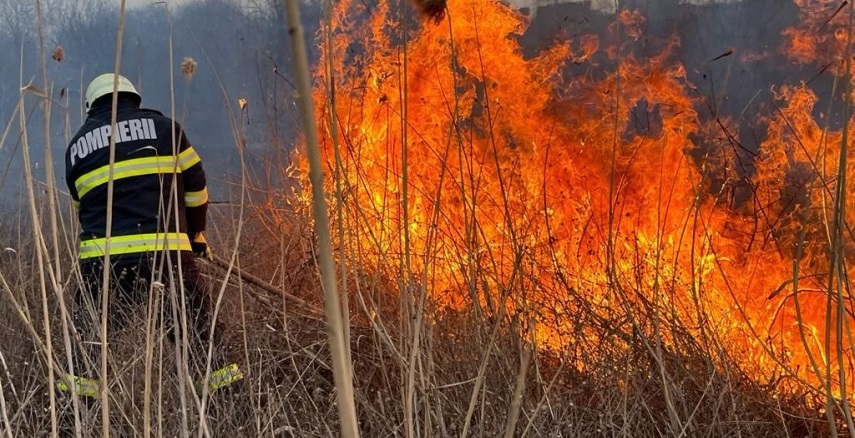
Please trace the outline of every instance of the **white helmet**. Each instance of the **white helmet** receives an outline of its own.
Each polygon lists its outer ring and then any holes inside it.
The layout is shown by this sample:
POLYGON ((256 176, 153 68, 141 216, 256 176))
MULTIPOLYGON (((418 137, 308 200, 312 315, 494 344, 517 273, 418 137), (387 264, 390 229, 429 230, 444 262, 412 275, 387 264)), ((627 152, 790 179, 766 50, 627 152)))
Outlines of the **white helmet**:
MULTIPOLYGON (((99 76, 92 80, 88 86, 86 91, 84 104, 87 111, 91 109, 92 104, 99 98, 108 94, 112 94, 113 90, 115 74, 111 73, 106 73, 99 76)), ((129 79, 119 74, 117 92, 125 92, 134 94, 137 98, 141 100, 141 96, 129 79)))

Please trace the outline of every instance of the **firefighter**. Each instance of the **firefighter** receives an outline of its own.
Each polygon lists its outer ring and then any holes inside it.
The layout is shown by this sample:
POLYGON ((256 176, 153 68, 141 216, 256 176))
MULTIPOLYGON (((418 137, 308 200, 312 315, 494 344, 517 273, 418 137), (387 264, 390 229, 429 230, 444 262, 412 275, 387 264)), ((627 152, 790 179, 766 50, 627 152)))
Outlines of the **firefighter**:
MULTIPOLYGON (((99 329, 104 256, 109 245, 111 269, 110 298, 108 332, 120 331, 135 314, 146 315, 136 309, 149 302, 150 293, 160 293, 166 305, 161 320, 174 342, 182 339, 182 322, 186 321, 190 363, 202 377, 211 327, 207 294, 194 257, 213 258, 204 236, 208 200, 205 173, 199 156, 191 145, 179 124, 154 110, 140 108, 141 95, 127 78, 118 75, 115 129, 111 124, 112 104, 115 75, 108 72, 97 77, 88 85, 85 95, 86 120, 70 143, 66 152, 66 180, 73 203, 77 208, 81 230, 79 260, 82 282, 74 298, 73 319, 85 350, 77 353, 74 373, 65 377, 59 385, 65 391, 73 381, 78 393, 85 396, 98 396, 99 381, 89 378, 99 366, 99 329), (112 175, 113 184, 111 237, 106 239, 108 211, 108 186, 112 175), (110 158, 111 139, 116 145, 111 175, 110 158), (186 318, 172 316, 185 312, 186 318), (182 302, 173 309, 169 304, 182 302)), ((216 390, 244 377, 235 364, 213 371, 208 384, 210 390, 216 390)))

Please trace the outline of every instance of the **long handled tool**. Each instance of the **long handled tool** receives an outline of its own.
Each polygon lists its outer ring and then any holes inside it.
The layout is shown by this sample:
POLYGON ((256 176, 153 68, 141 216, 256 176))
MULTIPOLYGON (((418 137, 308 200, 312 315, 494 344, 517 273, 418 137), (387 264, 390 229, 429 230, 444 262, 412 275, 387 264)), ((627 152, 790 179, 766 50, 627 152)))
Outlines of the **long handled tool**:
MULTIPOLYGON (((231 267, 231 273, 238 276, 244 281, 258 288, 295 304, 307 312, 305 316, 320 320, 324 314, 322 310, 316 307, 302 299, 286 292, 252 274, 241 269, 237 266, 230 265, 230 263, 220 257, 214 256, 209 262, 227 273, 231 267)), ((277 311, 279 311, 278 305, 270 301, 270 297, 255 290, 249 289, 249 293, 259 301, 277 311)), ((208 259, 201 258, 199 259, 208 261, 208 259)))

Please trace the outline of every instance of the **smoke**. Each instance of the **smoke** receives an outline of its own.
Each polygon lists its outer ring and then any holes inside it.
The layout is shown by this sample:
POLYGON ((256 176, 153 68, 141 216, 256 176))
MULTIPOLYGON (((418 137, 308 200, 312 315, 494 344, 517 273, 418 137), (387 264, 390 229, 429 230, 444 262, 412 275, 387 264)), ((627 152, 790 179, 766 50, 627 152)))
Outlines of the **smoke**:
MULTIPOLYGON (((683 67, 691 98, 695 99, 698 119, 710 129, 690 137, 685 149, 697 166, 710 170, 709 193, 729 192, 729 208, 745 212, 755 200, 751 180, 756 173, 764 142, 770 139, 769 117, 776 118, 783 105, 781 87, 804 86, 819 98, 812 117, 827 124, 831 130, 838 129, 843 123, 841 111, 820 113, 820 109, 841 108, 841 92, 834 93, 834 76, 822 62, 793 62, 787 30, 807 26, 794 1, 766 0, 735 1, 721 0, 626 0, 619 3, 621 10, 637 10, 644 20, 638 25, 638 40, 626 41, 614 33, 614 1, 607 2, 610 6, 584 2, 555 2, 547 0, 512 0, 514 6, 528 8, 531 24, 520 39, 528 57, 533 57, 552 44, 568 41, 579 51, 586 38, 597 38, 601 47, 621 47, 609 57, 601 51, 594 55, 593 62, 569 63, 563 74, 564 81, 571 83, 578 78, 599 77, 615 69, 622 59, 651 59, 668 50, 667 63, 683 67), (722 154, 723 149, 734 156, 733 161, 713 171, 708 157, 722 154)), ((632 111, 636 124, 628 135, 656 133, 657 109, 642 101, 636 103, 632 111)), ((804 170, 791 162, 793 178, 786 174, 780 191, 783 198, 801 200, 805 195, 804 170)))
MULTIPOLYGON (((745 144, 756 151, 758 131, 747 125, 757 118, 745 116, 759 113, 773 104, 774 96, 770 89, 771 84, 794 83, 815 76, 819 69, 812 66, 796 65, 788 61, 784 53, 785 39, 783 32, 786 28, 797 25, 799 18, 798 10, 792 1, 768 0, 737 1, 733 0, 632 0, 619 3, 622 8, 639 10, 644 18, 641 28, 641 39, 635 44, 625 45, 623 56, 631 56, 641 59, 652 57, 667 49, 673 50, 669 61, 684 65, 688 82, 694 86, 694 97, 701 97, 705 105, 697 110, 703 118, 736 117, 747 123, 745 144), (674 40, 678 41, 675 47, 669 47, 674 40)), ((555 3, 548 0, 511 0, 519 6, 527 2, 539 11, 533 15, 531 25, 521 39, 527 56, 532 56, 555 41, 580 41, 585 35, 594 35, 605 45, 619 43, 607 32, 614 19, 614 1, 608 1, 612 8, 597 8, 597 3, 569 2, 555 3)), ((571 66, 565 74, 570 81, 574 75, 596 74, 587 66, 571 66)), ((832 78, 822 77, 814 79, 813 86, 823 88, 832 78)), ((599 61, 602 70, 609 70, 611 61, 601 56, 599 61)))
MULTIPOLYGON (((589 6, 591 10, 603 13, 611 14, 616 13, 618 2, 614 0, 507 0, 508 4, 518 9, 524 9, 529 11, 534 16, 539 8, 548 6, 573 3, 582 4, 589 6)), ((737 3, 745 0, 680 0, 680 4, 699 5, 697 6, 720 4, 737 3)))
MULTIPOLYGON (((296 98, 290 83, 290 54, 282 47, 288 47, 289 38, 275 7, 280 4, 272 0, 233 2, 229 0, 171 0, 167 9, 162 1, 139 0, 130 2, 127 10, 121 73, 131 79, 143 94, 143 106, 174 115, 186 129, 189 137, 202 155, 211 178, 213 197, 225 196, 227 184, 221 183, 239 172, 226 103, 243 96, 249 103, 244 121, 250 160, 258 159, 265 148, 288 151, 299 138, 294 117, 286 109, 296 98), (170 82, 175 86, 175 107, 171 107, 170 82), (170 35, 173 54, 173 71, 169 70, 170 35), (250 3, 260 6, 254 9, 242 6, 250 3)), ((119 2, 103 0, 57 1, 56 6, 45 10, 49 88, 41 85, 34 11, 29 2, 0 0, 0 47, 11 61, 0 64, 0 120, 9 121, 17 105, 21 69, 25 82, 35 77, 34 86, 53 90, 52 98, 58 105, 53 109, 52 126, 53 159, 58 181, 64 186, 63 164, 67 138, 63 135, 66 115, 72 132, 80 126, 85 116, 82 105, 86 84, 100 72, 113 71, 119 2)), ((12 199, 21 188, 20 142, 12 140, 0 146, 0 200, 12 199)), ((44 144, 41 110, 29 110, 37 102, 26 99, 30 144, 44 144)), ((308 2, 303 12, 306 34, 311 38, 320 23, 321 6, 316 2, 308 2)), ((43 148, 34 148, 32 161, 44 164, 43 148)), ((13 123, 7 139, 18 139, 17 123, 13 123)))
POLYGON ((615 13, 615 5, 613 0, 507 0, 508 4, 520 10, 527 10, 532 16, 536 15, 538 9, 549 6, 564 4, 572 4, 570 3, 589 5, 591 10, 607 13, 615 13))

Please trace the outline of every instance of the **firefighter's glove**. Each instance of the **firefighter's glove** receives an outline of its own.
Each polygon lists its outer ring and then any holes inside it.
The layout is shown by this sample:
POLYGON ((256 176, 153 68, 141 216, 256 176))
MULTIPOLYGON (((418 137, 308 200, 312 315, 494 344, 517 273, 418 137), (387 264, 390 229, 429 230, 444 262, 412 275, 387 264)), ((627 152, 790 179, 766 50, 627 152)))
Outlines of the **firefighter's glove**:
POLYGON ((191 242, 191 248, 194 255, 198 257, 207 259, 213 261, 213 254, 210 247, 207 242, 203 233, 199 231, 196 235, 191 242))

